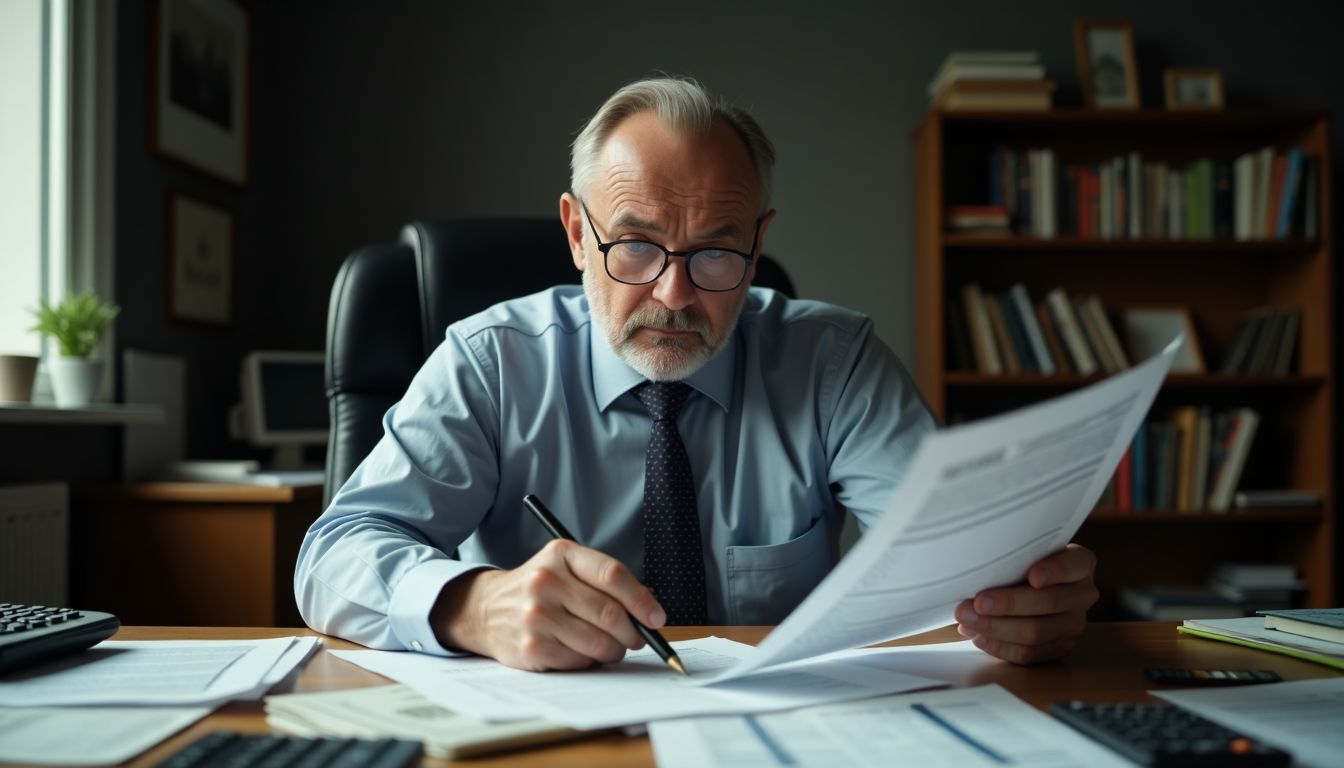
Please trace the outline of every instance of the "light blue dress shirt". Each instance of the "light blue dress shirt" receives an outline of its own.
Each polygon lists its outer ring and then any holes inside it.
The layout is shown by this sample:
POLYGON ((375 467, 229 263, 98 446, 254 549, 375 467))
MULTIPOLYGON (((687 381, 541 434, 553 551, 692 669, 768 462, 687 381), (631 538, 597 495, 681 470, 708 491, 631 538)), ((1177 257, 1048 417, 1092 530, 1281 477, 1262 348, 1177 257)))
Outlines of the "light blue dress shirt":
MULTIPOLYGON (((651 418, 631 390, 644 378, 618 358, 592 319, 581 287, 567 285, 501 304, 451 326, 397 405, 386 413, 384 436, 308 531, 298 558, 294 587, 302 616, 313 628, 377 648, 445 653, 429 624, 430 610, 445 583, 484 564, 511 569, 530 559, 550 538, 520 502, 526 493, 536 493, 581 543, 619 558, 639 578, 642 571, 642 496, 651 418)), ((751 288, 735 331, 720 352, 685 381, 695 389, 678 416, 678 427, 692 462, 704 548, 709 620, 726 625, 778 624, 834 567, 844 508, 853 511, 863 531, 884 511, 920 438, 933 428, 933 420, 904 368, 862 315, 819 302, 792 300, 767 289, 751 288)))

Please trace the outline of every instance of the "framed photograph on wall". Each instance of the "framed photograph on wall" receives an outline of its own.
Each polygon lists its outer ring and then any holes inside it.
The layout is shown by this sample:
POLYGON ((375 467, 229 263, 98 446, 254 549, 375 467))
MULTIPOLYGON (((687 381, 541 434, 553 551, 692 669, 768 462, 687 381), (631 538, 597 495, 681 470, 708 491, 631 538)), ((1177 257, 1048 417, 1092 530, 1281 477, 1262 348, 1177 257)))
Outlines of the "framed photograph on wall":
POLYGON ((1170 110, 1199 110, 1220 109, 1224 107, 1224 97, 1222 76, 1220 70, 1208 68, 1167 68, 1164 72, 1164 85, 1165 107, 1170 110))
POLYGON ((167 237, 165 278, 167 315, 171 319, 227 327, 232 322, 234 241, 234 217, 229 211, 180 192, 169 192, 167 200, 167 237))
POLYGON ((1099 108, 1137 108, 1141 106, 1138 84, 1137 67, 1131 25, 1127 22, 1087 21, 1074 21, 1075 52, 1084 106, 1099 108))
POLYGON ((250 100, 249 87, 249 25, 247 12, 232 0, 158 0, 153 26, 149 110, 150 142, 152 150, 201 172, 241 187, 248 181, 250 100))

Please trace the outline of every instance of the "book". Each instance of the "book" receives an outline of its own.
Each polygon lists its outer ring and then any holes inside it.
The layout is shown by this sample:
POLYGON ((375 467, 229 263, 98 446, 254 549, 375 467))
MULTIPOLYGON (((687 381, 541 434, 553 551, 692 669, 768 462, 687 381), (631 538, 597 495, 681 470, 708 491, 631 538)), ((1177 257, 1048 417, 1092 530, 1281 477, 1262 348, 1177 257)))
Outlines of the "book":
POLYGON ((1052 105, 1052 94, 1056 87, 1054 80, 1027 81, 1019 80, 963 79, 949 82, 934 97, 934 108, 951 111, 962 110, 1020 110, 1025 111, 1048 110, 1052 105))
POLYGON ((1072 303, 1063 289, 1058 288, 1047 294, 1046 299, 1072 362, 1073 369, 1082 375, 1092 375, 1098 371, 1097 360, 1093 357, 1078 319, 1075 314, 1072 303))
POLYGON ((1244 407, 1233 410, 1233 421, 1226 439, 1225 456, 1215 475, 1209 497, 1208 504, 1209 509, 1215 511, 1227 511, 1233 494, 1240 479, 1260 418, 1256 411, 1244 407))
POLYGON ((1189 505, 1191 509, 1202 509, 1208 496, 1209 469, 1211 457, 1212 426, 1213 420, 1211 410, 1207 407, 1200 407, 1198 411, 1195 432, 1195 441, 1189 505))
POLYGON ((1288 375, 1291 370, 1301 316, 1300 308, 1293 307, 1282 311, 1284 318, 1283 328, 1279 338, 1272 365, 1269 373, 1278 376, 1288 375))
POLYGON ((1103 337, 1095 315, 1089 309, 1084 299, 1076 297, 1073 301, 1073 309, 1082 327, 1088 346, 1099 362, 1104 373, 1111 374, 1119 372, 1121 367, 1112 355, 1110 350, 1103 337))
POLYGON ((1265 618, 1265 628, 1344 645, 1344 607, 1333 609, 1306 609, 1259 611, 1265 618))
POLYGON ((983 294, 978 284, 970 283, 962 287, 963 304, 977 368, 981 373, 992 374, 999 374, 1003 372, 1003 364, 999 355, 983 294))
POLYGON ((1037 370, 1044 375, 1053 375, 1057 372, 1050 351, 1047 346, 1043 331, 1039 324, 1027 291, 1022 283, 1017 283, 1011 287, 1007 296, 1007 301, 1012 304, 1017 315, 1036 363, 1037 370))
POLYGON ((1300 148, 1294 147, 1287 155, 1283 180, 1282 199, 1275 225, 1274 236, 1280 240, 1289 237, 1293 209, 1297 202, 1303 154, 1300 148))
POLYGON ((990 80, 1025 81, 1039 81, 1045 78, 1045 67, 1039 63, 1006 63, 963 60, 945 60, 930 82, 927 90, 930 98, 936 98, 941 91, 956 81, 971 80, 981 81, 990 80))
POLYGON ((1241 509, 1286 507, 1307 508, 1320 506, 1322 502, 1322 495, 1314 491, 1298 489, 1239 491, 1233 496, 1233 507, 1241 509))
POLYGON ((1179 512, 1190 512, 1201 505, 1193 500, 1193 480, 1197 444, 1198 410, 1190 405, 1176 409, 1173 413, 1173 424, 1179 435, 1181 450, 1177 457, 1176 486, 1174 493, 1175 508, 1179 512))
POLYGON ((997 297, 992 294, 985 294, 983 300, 993 334, 993 338, 1003 363, 1003 369, 1009 374, 1020 374, 1023 370, 1021 362, 1016 351, 1002 306, 997 297))
POLYGON ((949 207, 946 219, 948 230, 960 233, 985 233, 1008 234, 1010 221, 1008 209, 1001 205, 957 205, 949 207))
POLYGON ((1014 350, 1019 362, 1023 373, 1039 373, 1039 367, 1033 351, 1027 338, 1021 317, 1016 308, 1016 302, 1012 299, 1011 292, 1005 292, 997 297, 1014 350))
POLYGON ((1044 302, 1038 302, 1035 307, 1038 323, 1041 329, 1056 372, 1061 373, 1068 373, 1072 371, 1067 355, 1064 350, 1053 318, 1048 308, 1044 302))
POLYGON ((1106 347, 1109 355, 1115 362, 1119 371, 1131 366, 1123 345, 1120 342, 1112 324, 1098 296, 1092 295, 1085 300, 1086 309, 1092 314, 1103 343, 1106 347))

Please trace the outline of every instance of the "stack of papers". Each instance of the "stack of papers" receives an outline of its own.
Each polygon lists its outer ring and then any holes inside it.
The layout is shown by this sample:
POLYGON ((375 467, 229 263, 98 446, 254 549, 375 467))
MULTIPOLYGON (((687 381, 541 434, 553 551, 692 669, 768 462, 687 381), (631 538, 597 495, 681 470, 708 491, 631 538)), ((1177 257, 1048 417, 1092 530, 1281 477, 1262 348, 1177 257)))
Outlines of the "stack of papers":
POLYGON ((902 695, 848 704, 831 705, 775 714, 698 718, 651 724, 650 735, 659 768, 742 768, 786 766, 828 768, 836 765, 886 767, 895 765, 950 766, 1009 764, 1040 766, 1126 766, 1130 763, 994 685, 975 688, 902 695))
POLYGON ((380 685, 360 689, 295 693, 270 696, 265 699, 268 725, 306 737, 328 736, 372 739, 390 737, 423 742, 428 756, 441 759, 464 759, 506 750, 524 748, 573 739, 584 734, 541 720, 526 720, 504 723, 490 723, 450 711, 404 685, 380 685))
POLYGON ((711 637, 671 644, 694 677, 688 679, 672 671, 650 648, 628 653, 622 662, 581 671, 538 673, 520 671, 483 658, 448 658, 401 652, 365 651, 332 651, 333 655, 411 687, 439 705, 492 721, 539 719, 583 730, 613 727, 694 715, 772 711, 944 685, 940 681, 861 663, 869 655, 861 650, 769 670, 742 679, 707 685, 715 671, 738 665, 751 653, 753 647, 721 638, 711 637))
POLYGON ((234 699, 257 699, 299 667, 321 645, 317 637, 286 637, 261 640, 183 641, 105 641, 89 649, 0 679, 0 762, 87 765, 123 762, 208 714, 216 706, 234 699))
POLYGON ((1262 617, 1213 620, 1187 620, 1177 628, 1179 632, 1281 654, 1338 668, 1344 670, 1344 648, 1341 644, 1266 628, 1262 617))

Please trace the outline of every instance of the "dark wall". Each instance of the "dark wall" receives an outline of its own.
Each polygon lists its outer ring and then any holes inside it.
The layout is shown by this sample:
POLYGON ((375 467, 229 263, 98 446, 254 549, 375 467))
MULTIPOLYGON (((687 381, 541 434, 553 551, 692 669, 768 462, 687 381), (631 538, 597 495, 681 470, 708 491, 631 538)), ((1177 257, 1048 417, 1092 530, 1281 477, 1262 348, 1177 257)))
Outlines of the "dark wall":
POLYGON ((1274 3, 1182 2, 974 2, 794 4, 692 0, 667 6, 608 2, 371 3, 276 0, 252 4, 252 182, 238 191, 148 154, 146 147, 147 12, 143 0, 123 0, 119 39, 118 265, 119 344, 186 355, 190 364, 189 452, 200 457, 240 453, 224 436, 224 409, 237 398, 237 359, 252 348, 321 348, 329 285, 344 255, 363 242, 392 239, 401 224, 418 215, 555 215, 557 197, 567 186, 568 143, 594 108, 616 87, 655 69, 690 74, 754 111, 777 144, 776 219, 766 245, 790 270, 803 295, 842 303, 873 315, 883 336, 903 357, 914 357, 911 299, 911 133, 927 105, 926 84, 949 50, 1030 49, 1041 51, 1049 76, 1059 81, 1056 104, 1078 103, 1071 26, 1073 18, 1120 18, 1134 23, 1144 105, 1161 106, 1161 69, 1173 65, 1221 67, 1230 106, 1344 110, 1337 35, 1341 13, 1332 3, 1288 0, 1274 3), (164 194, 171 185, 221 203, 237 214, 235 324, 224 331, 164 322, 162 281, 164 194))

